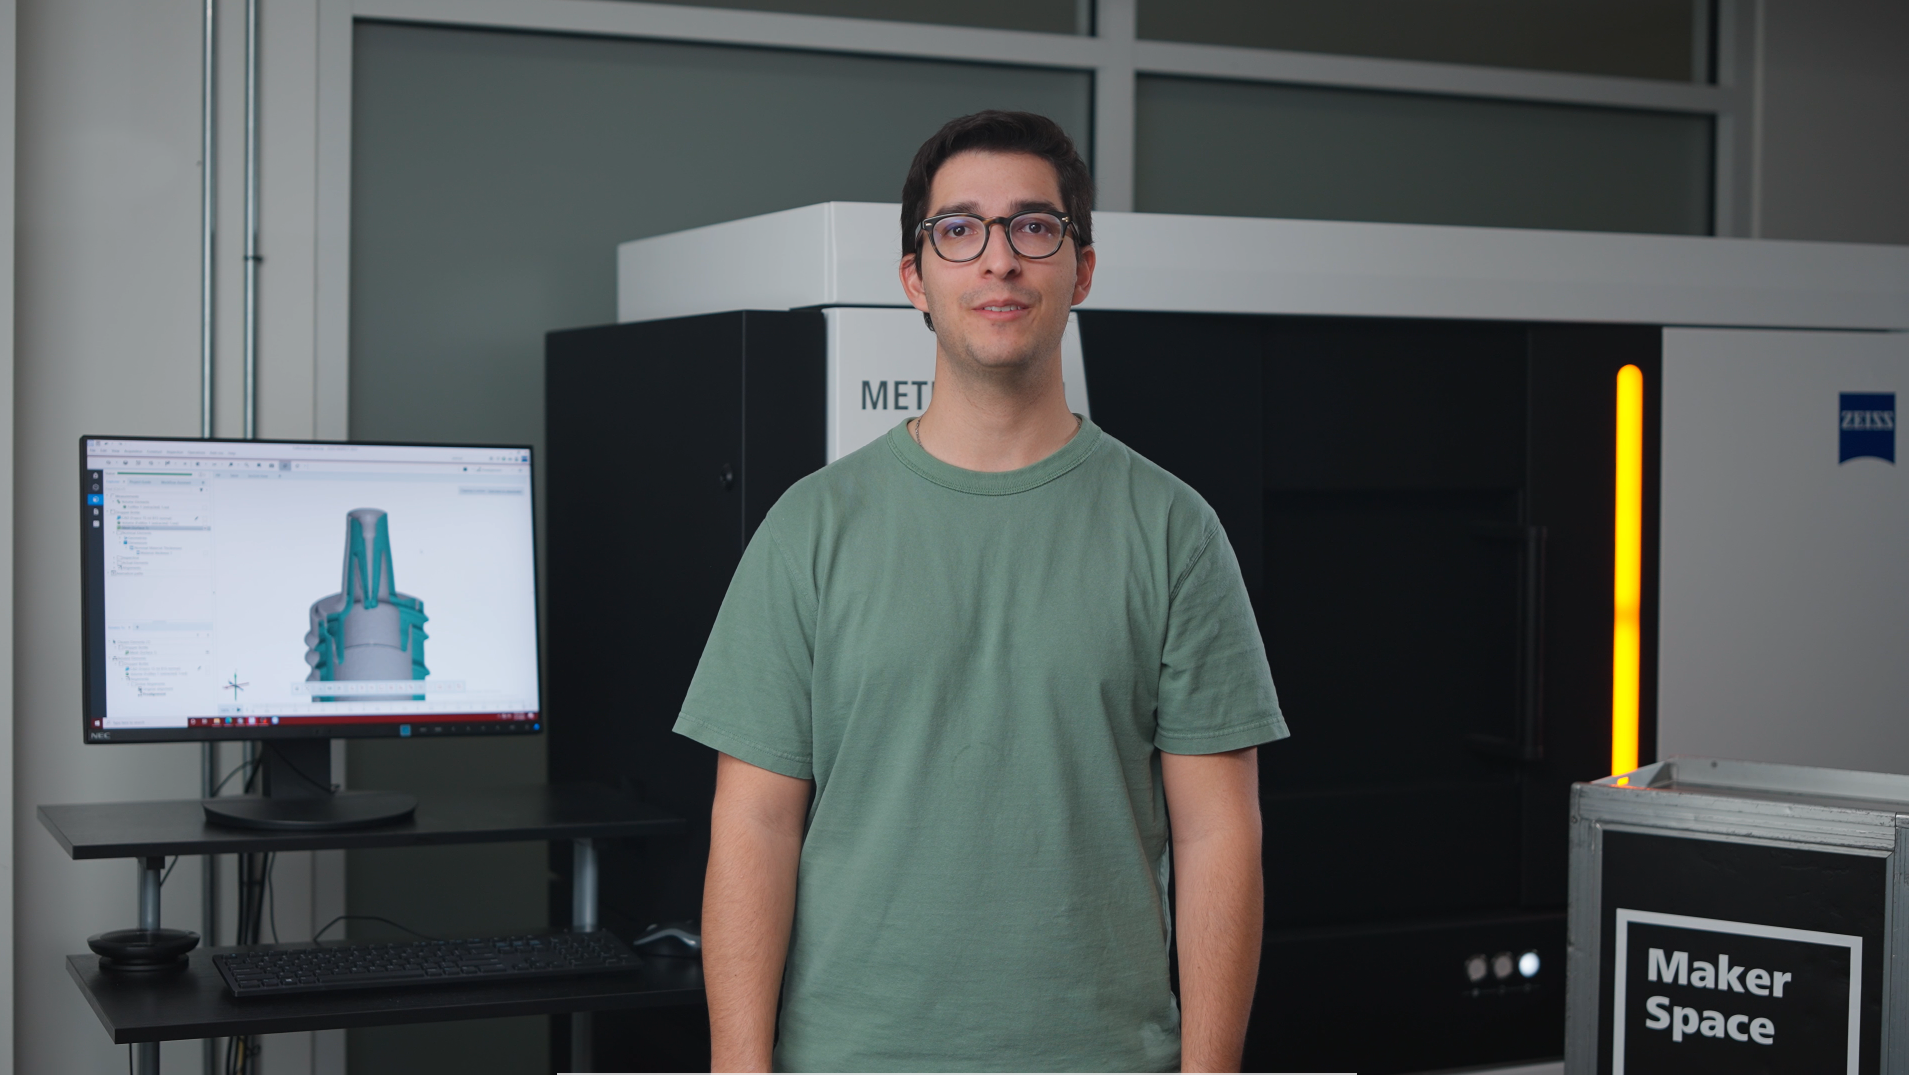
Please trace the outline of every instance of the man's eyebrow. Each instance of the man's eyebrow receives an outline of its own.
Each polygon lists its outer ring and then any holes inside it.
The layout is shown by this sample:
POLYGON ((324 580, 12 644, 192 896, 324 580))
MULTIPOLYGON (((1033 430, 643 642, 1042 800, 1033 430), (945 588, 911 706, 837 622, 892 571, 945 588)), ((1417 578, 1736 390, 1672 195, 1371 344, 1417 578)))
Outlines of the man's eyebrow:
POLYGON ((1014 211, 1016 213, 1035 211, 1049 212, 1058 215, 1065 215, 1065 210, 1051 202, 1044 199, 1033 199, 1031 200, 1024 200, 1016 204, 1014 211))
MULTIPOLYGON (((1064 210, 1046 199, 1028 199, 1017 202, 1009 215, 1033 211, 1051 212, 1057 215, 1065 215, 1064 210)), ((971 201, 963 201, 942 206, 933 211, 929 216, 941 216, 951 214, 962 214, 980 216, 982 212, 977 204, 971 201)))

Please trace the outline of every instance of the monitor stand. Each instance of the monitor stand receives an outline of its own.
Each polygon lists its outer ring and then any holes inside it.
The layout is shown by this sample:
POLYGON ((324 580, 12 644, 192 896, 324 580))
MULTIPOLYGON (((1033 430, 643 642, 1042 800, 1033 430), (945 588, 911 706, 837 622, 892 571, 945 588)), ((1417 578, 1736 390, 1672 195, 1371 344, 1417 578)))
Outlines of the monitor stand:
POLYGON ((261 794, 211 798, 201 801, 208 823, 220 827, 286 831, 329 831, 373 827, 410 819, 418 803, 413 795, 379 791, 333 791, 330 780, 330 742, 329 738, 262 740, 259 761, 261 794))

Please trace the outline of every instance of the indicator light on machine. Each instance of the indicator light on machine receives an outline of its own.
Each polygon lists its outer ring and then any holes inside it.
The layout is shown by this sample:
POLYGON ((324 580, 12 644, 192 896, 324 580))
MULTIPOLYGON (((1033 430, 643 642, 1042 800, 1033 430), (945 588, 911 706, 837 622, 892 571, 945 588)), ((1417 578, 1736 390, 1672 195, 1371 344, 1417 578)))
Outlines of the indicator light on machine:
POLYGON ((1615 498, 1611 758, 1611 773, 1618 774, 1637 769, 1640 758, 1641 611, 1643 536, 1644 375, 1636 365, 1626 365, 1618 372, 1616 390, 1615 498))
POLYGON ((1493 974, 1497 979, 1502 980, 1509 978, 1515 970, 1513 958, 1509 952, 1502 952, 1492 957, 1491 968, 1493 974))
POLYGON ((1465 969, 1468 980, 1474 983, 1480 982, 1486 977, 1488 970, 1487 958, 1481 954, 1476 954, 1469 957, 1465 962, 1465 969))
POLYGON ((1541 967, 1541 961, 1538 953, 1534 949, 1524 953, 1518 960, 1518 972, 1527 979, 1533 978, 1538 974, 1541 967))

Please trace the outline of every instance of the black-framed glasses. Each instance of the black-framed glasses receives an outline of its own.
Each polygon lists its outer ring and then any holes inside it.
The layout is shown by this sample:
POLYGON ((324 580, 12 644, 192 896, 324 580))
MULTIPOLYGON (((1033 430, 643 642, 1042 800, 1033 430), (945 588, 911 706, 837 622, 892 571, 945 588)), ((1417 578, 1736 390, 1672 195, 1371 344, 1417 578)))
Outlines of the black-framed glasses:
POLYGON ((1058 253, 1071 226, 1071 216, 1041 210, 1033 210, 1002 217, 987 218, 965 213, 950 213, 926 218, 918 227, 926 233, 935 251, 943 260, 959 263, 970 262, 979 258, 985 251, 994 224, 1000 224, 1011 248, 1022 258, 1043 259, 1058 253))

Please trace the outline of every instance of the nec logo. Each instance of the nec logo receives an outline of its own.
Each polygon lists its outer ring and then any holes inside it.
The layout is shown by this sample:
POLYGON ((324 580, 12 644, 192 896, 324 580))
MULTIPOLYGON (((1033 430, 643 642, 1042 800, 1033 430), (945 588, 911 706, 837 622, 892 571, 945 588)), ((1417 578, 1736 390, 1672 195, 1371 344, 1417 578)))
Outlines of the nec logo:
POLYGON ((1839 464, 1856 458, 1871 457, 1895 463, 1895 393, 1841 393, 1839 412, 1839 464))

